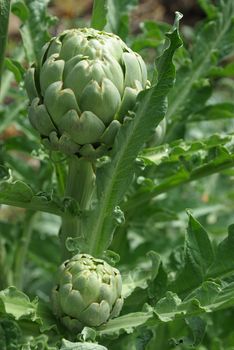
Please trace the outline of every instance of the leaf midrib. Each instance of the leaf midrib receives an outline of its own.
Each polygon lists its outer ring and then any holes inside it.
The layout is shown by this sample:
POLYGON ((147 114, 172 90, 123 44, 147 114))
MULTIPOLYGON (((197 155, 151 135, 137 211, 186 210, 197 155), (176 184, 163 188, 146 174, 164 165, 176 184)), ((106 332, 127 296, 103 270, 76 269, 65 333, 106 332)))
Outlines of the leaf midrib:
MULTIPOLYGON (((118 156, 115 162, 113 162, 112 169, 115 169, 113 176, 108 182, 106 187, 102 198, 100 202, 101 206, 98 207, 99 214, 97 221, 95 221, 95 225, 92 225, 91 234, 89 238, 89 250, 90 254, 94 254, 94 252, 99 250, 99 234, 100 232, 106 217, 106 213, 108 213, 108 207, 110 206, 112 194, 112 190, 119 177, 119 169, 121 169, 121 164, 126 157, 127 151, 129 149, 129 145, 132 141, 132 136, 138 128, 139 123, 141 123, 141 117, 134 120, 133 126, 128 132, 129 134, 128 141, 119 149, 118 156)), ((148 103, 152 95, 153 91, 145 98, 144 105, 148 103)))

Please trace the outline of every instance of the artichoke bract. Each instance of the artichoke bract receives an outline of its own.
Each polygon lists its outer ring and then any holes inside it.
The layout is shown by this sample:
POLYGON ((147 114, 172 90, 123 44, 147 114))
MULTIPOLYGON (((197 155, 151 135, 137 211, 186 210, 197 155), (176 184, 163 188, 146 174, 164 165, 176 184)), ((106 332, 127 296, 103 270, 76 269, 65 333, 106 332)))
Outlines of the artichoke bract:
POLYGON ((106 153, 113 146, 114 139, 124 118, 135 106, 137 94, 147 87, 147 72, 145 64, 140 55, 134 52, 117 36, 113 34, 95 30, 91 28, 67 30, 47 43, 42 50, 41 59, 39 66, 32 66, 25 75, 25 85, 30 100, 29 117, 31 124, 40 134, 45 145, 53 150, 59 150, 67 154, 75 154, 85 157, 96 158, 106 153))
POLYGON ((123 299, 121 295, 122 285, 122 281, 121 276, 118 270, 110 265, 102 259, 97 259, 87 254, 78 254, 63 263, 59 269, 58 278, 58 282, 52 293, 52 300, 53 310, 56 315, 69 330, 80 330, 85 326, 91 326, 95 327, 100 325, 115 317, 120 313, 123 303, 123 299))

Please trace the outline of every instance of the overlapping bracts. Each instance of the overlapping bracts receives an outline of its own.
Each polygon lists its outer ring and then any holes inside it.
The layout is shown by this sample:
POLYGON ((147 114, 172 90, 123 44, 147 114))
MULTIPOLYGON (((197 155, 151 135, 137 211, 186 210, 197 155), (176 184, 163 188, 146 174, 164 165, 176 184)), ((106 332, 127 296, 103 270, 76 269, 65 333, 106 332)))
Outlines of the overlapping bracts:
POLYGON ((87 254, 79 254, 66 261, 61 265, 58 276, 58 282, 53 291, 52 297, 54 313, 58 316, 66 327, 71 330, 80 330, 85 326, 98 326, 119 315, 123 304, 123 299, 121 295, 122 287, 122 280, 119 271, 101 259, 97 259, 87 254))
POLYGON ((137 94, 147 87, 147 73, 145 64, 141 57, 133 51, 116 35, 95 30, 91 28, 67 30, 57 37, 52 38, 43 48, 39 67, 33 66, 27 72, 25 78, 25 85, 30 101, 29 118, 33 127, 40 133, 43 143, 52 150, 59 150, 67 154, 75 154, 89 158, 97 158, 106 153, 112 146, 116 135, 124 119, 135 106, 137 94))

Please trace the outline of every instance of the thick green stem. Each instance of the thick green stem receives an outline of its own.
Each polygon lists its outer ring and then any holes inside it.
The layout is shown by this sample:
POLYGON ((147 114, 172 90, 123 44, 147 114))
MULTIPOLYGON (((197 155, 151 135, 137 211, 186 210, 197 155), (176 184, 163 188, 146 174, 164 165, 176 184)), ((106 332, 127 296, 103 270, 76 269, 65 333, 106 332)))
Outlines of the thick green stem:
MULTIPOLYGON (((91 197, 94 189, 95 181, 95 176, 92 163, 90 161, 73 156, 70 159, 69 163, 69 167, 66 185, 65 196, 74 198, 78 203, 80 207, 81 212, 88 209, 90 204, 91 197)), ((85 237, 84 236, 82 221, 82 217, 78 216, 64 215, 62 218, 62 224, 61 228, 60 235, 62 250, 62 259, 64 260, 70 256, 66 246, 66 241, 68 237, 80 239, 82 243, 85 237)))
POLYGON ((24 268, 26 258, 31 238, 32 231, 36 216, 36 213, 32 211, 28 211, 26 215, 25 222, 21 238, 19 242, 15 256, 14 269, 14 284, 18 289, 22 289, 23 284, 24 268))

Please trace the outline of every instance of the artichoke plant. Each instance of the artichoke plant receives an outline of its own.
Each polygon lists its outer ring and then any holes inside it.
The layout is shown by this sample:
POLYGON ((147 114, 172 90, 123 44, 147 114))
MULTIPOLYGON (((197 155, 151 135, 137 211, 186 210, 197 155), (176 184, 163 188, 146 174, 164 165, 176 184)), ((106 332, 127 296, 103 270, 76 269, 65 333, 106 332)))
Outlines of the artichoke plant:
POLYGON ((52 38, 43 48, 39 66, 32 66, 27 72, 25 78, 25 85, 30 100, 29 117, 31 124, 40 134, 44 144, 54 150, 59 150, 67 154, 75 154, 89 158, 96 158, 106 153, 112 146, 120 126, 128 112, 134 108, 137 94, 147 87, 147 73, 145 64, 140 55, 134 52, 116 35, 88 28, 65 30, 59 37, 52 38))
POLYGON ((103 260, 95 258, 87 254, 78 254, 63 263, 60 267, 57 286, 53 290, 52 296, 53 308, 55 315, 60 318, 63 324, 70 330, 80 330, 85 326, 98 326, 117 316, 121 310, 123 303, 123 299, 121 295, 122 285, 121 275, 117 269, 111 266, 103 260))

